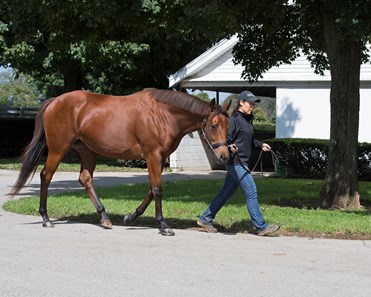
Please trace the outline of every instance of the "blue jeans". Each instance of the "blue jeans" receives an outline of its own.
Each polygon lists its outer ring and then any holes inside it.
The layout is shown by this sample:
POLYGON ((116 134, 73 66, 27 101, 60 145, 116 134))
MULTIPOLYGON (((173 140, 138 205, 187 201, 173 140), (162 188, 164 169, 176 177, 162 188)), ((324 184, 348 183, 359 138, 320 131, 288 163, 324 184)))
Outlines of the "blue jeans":
MULTIPOLYGON (((250 172, 247 172, 241 165, 235 164, 233 165, 226 165, 227 173, 222 190, 217 194, 208 207, 201 216, 200 219, 203 223, 211 223, 220 209, 221 209, 230 197, 235 193, 239 186, 242 188, 246 199, 246 205, 253 224, 258 232, 263 230, 268 226, 264 219, 259 207, 256 186, 253 178, 250 172)), ((247 164, 243 165, 247 168, 247 164)))

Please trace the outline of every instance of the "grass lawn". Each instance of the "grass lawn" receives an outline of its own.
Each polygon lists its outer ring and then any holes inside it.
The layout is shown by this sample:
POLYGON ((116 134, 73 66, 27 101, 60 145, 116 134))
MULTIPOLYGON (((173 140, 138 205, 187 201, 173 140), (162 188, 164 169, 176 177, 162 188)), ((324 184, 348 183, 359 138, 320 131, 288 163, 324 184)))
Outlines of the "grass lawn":
MULTIPOLYGON (((371 239, 371 182, 359 182, 361 198, 365 209, 350 211, 334 211, 322 210, 315 207, 318 200, 318 196, 323 180, 268 178, 256 178, 260 203, 263 214, 268 223, 277 223, 281 225, 281 234, 314 237, 324 237, 358 239, 371 239)), ((181 229, 196 228, 195 221, 222 186, 224 180, 186 180, 164 183, 163 188, 164 199, 163 204, 164 216, 170 227, 181 229)), ((68 220, 94 224, 99 223, 99 217, 86 193, 82 190, 58 195, 50 196, 48 200, 48 209, 50 217, 61 220, 68 220)), ((114 225, 122 225, 123 216, 128 213, 133 212, 143 199, 148 189, 148 184, 136 184, 105 188, 97 188, 97 192, 101 199, 114 225)), ((243 193, 239 190, 219 213, 214 222, 219 231, 234 232, 244 232, 255 233, 245 206, 243 193)), ((8 201, 4 206, 6 210, 18 213, 38 215, 38 197, 8 201)), ((154 218, 154 203, 152 202, 143 216, 137 219, 134 225, 157 227, 154 218)))
MULTIPOLYGON (((99 157, 97 161, 96 171, 108 171, 115 172, 119 171, 132 172, 143 171, 146 169, 136 168, 132 168, 123 166, 118 160, 99 157)), ((0 169, 11 170, 20 170, 21 166, 20 160, 15 158, 2 158, 0 161, 0 169)), ((61 162, 58 167, 58 171, 74 171, 78 172, 80 169, 80 164, 71 162, 61 162)), ((44 162, 45 156, 38 167, 39 172, 42 169, 44 162)))

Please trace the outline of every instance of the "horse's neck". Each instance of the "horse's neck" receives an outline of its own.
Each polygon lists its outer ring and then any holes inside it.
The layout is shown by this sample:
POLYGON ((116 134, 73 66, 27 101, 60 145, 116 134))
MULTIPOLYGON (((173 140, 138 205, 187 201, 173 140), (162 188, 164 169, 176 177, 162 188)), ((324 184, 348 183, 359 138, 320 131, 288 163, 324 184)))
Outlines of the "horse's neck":
POLYGON ((178 125, 183 135, 199 130, 201 130, 202 123, 203 119, 207 116, 198 115, 190 114, 188 116, 182 117, 178 120, 178 125))

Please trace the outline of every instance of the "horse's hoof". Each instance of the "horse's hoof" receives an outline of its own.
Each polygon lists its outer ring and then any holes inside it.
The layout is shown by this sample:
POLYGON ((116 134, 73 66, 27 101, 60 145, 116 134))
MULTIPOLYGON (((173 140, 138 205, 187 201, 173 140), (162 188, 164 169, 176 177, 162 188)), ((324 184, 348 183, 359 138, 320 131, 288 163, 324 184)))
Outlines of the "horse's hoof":
POLYGON ((128 214, 126 216, 125 214, 123 221, 124 225, 129 225, 133 222, 131 218, 131 216, 132 215, 128 214))
POLYGON ((112 224, 110 220, 101 220, 101 224, 104 229, 112 229, 112 224))
POLYGON ((51 221, 45 221, 47 222, 43 222, 42 225, 43 227, 48 228, 53 228, 54 226, 51 221))
POLYGON ((165 228, 160 230, 161 234, 161 235, 166 236, 174 236, 175 234, 175 233, 172 229, 168 228, 165 228))

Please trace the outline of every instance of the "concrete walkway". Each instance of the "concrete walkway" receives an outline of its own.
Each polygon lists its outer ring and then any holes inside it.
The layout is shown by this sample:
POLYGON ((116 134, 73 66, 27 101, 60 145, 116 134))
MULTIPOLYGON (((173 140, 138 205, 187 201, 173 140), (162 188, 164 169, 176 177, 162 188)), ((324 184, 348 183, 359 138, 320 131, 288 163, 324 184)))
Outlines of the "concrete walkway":
MULTIPOLYGON (((113 230, 105 230, 95 225, 89 224, 60 222, 52 229, 42 228, 40 217, 11 214, 0 210, 0 297, 52 297, 107 296, 111 297, 160 296, 283 296, 371 297, 371 241, 358 241, 281 237, 262 238, 249 234, 231 234, 225 233, 209 234, 192 230, 174 230, 177 236, 167 237, 160 236, 157 229, 149 228, 114 226, 113 230)), ((95 186, 106 186, 127 183, 141 183, 149 181, 145 173, 99 173, 95 174, 95 186)), ((67 173, 57 172, 50 187, 52 192, 81 188, 77 181, 77 173, 67 173)), ((224 172, 181 172, 164 174, 164 181, 195 178, 224 178, 224 172)), ((14 183, 18 173, 14 171, 0 170, 0 204, 10 198, 6 194, 14 183)), ((39 179, 37 174, 30 184, 22 191, 21 196, 38 195, 39 179)))

